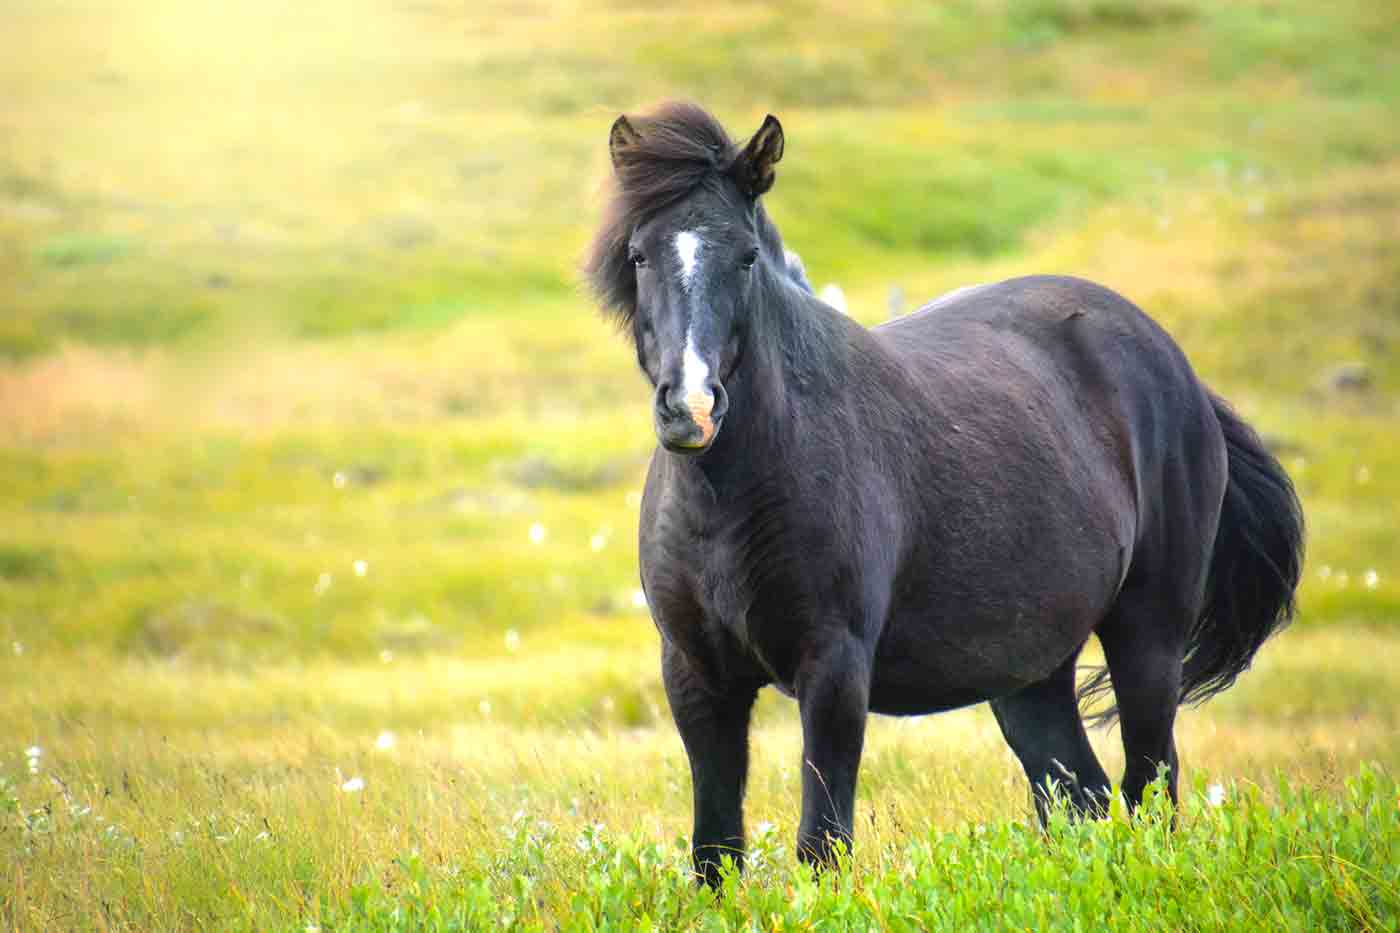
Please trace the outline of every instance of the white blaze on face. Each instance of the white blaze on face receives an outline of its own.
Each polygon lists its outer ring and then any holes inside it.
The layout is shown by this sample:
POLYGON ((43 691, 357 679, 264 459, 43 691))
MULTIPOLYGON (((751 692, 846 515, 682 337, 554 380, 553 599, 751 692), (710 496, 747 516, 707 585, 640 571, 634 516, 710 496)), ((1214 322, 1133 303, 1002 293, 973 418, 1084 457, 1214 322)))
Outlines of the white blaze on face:
POLYGON ((683 386, 685 394, 685 403, 695 424, 700 428, 701 435, 697 446, 706 446, 714 436, 715 428, 712 417, 715 396, 708 387, 709 368, 696 352, 693 329, 688 332, 683 358, 683 386))
POLYGON ((694 396, 712 396, 707 384, 710 369, 695 351, 693 331, 687 334, 687 339, 683 357, 683 386, 686 397, 688 401, 694 396))
MULTIPOLYGON (((686 403, 696 424, 702 429, 701 444, 707 444, 715 431, 711 417, 714 400, 713 393, 708 389, 709 368, 696 350, 693 324, 688 328, 682 362, 683 389, 686 403)), ((684 290, 689 291, 696 273, 701 245, 701 240, 693 231, 682 231, 675 236, 675 248, 681 267, 681 283, 684 290)))
POLYGON ((692 231, 683 231, 675 235, 675 247, 681 266, 681 279, 683 288, 689 290, 692 281, 698 264, 698 255, 701 244, 699 237, 692 231))

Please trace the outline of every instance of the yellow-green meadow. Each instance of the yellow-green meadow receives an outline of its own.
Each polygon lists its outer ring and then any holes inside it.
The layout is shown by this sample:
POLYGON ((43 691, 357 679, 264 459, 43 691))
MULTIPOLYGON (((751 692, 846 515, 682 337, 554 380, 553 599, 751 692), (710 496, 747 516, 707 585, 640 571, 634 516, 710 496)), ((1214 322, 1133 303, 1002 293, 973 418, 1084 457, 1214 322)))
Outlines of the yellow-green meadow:
MULTIPOLYGON (((904 4, 555 2, 238 4, 21 0, 0 10, 0 920, 5 928, 475 928, 506 923, 553 928, 1393 928, 1400 911, 1400 537, 1400 11, 1385 3, 1021 0, 904 4), (1299 487, 1309 526, 1300 615, 1228 694, 1179 718, 1184 806, 1176 836, 1161 813, 1038 830, 1020 770, 986 709, 872 724, 861 775, 856 848, 847 871, 814 881, 794 858, 800 744, 795 705, 771 695, 759 703, 747 810, 754 870, 718 901, 686 879, 690 779, 659 683, 658 639, 637 586, 636 528, 642 476, 653 446, 648 391, 626 343, 596 312, 577 274, 607 172, 607 129, 616 115, 674 95, 697 98, 740 134, 779 114, 788 144, 767 208, 818 287, 838 282, 855 317, 872 325, 957 286, 1030 272, 1082 274, 1124 293, 1165 325, 1207 381, 1258 426, 1299 487)), ((1122 769, 1117 732, 1093 735, 1111 775, 1122 769)))

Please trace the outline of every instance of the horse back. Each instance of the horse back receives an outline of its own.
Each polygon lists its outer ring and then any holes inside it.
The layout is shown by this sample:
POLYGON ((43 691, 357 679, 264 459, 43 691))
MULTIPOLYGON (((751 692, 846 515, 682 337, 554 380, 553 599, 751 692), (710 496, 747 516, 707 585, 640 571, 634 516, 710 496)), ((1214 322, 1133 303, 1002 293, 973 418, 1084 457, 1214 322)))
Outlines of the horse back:
POLYGON ((976 680, 991 694, 998 674, 1030 679, 1046 673, 1098 625, 1135 567, 1183 567, 1172 572, 1193 578, 1204 574, 1217 506, 1184 498, 1218 499, 1223 489, 1224 451, 1208 394, 1171 338, 1130 302, 1108 289, 1080 279, 1036 276, 962 290, 871 332, 899 371, 889 375, 906 412, 904 431, 916 435, 898 469, 915 478, 904 497, 915 504, 881 655, 897 679, 901 659, 917 659, 907 677, 929 680, 931 665, 949 664, 948 682, 976 680), (941 640, 957 649, 931 654, 923 645, 933 613, 941 640))
POLYGON ((977 426, 994 443, 1057 451, 1105 481, 1115 480, 1139 512, 1134 541, 1156 492, 1151 484, 1164 479, 1163 470, 1173 460, 1203 460, 1203 473, 1224 475, 1223 442, 1209 394, 1172 338, 1137 306, 1110 289, 1079 278, 1041 275, 957 290, 908 316, 872 330, 917 387, 911 394, 948 418, 977 426))

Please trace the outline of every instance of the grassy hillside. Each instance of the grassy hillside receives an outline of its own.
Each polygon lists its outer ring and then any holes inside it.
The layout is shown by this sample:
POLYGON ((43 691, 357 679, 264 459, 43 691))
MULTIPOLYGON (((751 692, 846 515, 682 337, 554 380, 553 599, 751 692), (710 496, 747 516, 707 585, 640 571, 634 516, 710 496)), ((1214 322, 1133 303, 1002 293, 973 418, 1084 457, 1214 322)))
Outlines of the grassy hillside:
MULTIPOLYGON (((593 822, 636 829, 635 844, 668 843, 687 828, 689 783, 658 685, 656 636, 636 595, 635 527, 642 471, 652 446, 645 388, 625 344, 595 315, 576 273, 606 172, 606 129, 616 113, 679 94, 702 100, 740 136, 776 112, 789 142, 768 207, 818 284, 840 282, 858 318, 872 324, 958 285, 1033 271, 1083 274, 1124 292, 1169 327, 1205 378, 1259 425, 1301 488, 1310 525, 1301 617, 1229 696, 1186 719, 1182 758, 1200 780, 1259 782, 1262 809, 1277 803, 1276 769, 1352 814, 1342 780, 1373 760, 1393 809, 1400 607, 1400 153, 1400 8, 1381 3, 1040 0, 850 5, 832 2, 671 4, 534 2, 238 4, 20 0, 0 8, 0 693, 0 924, 23 927, 353 924, 393 899, 405 858, 435 878, 485 878, 502 898, 510 875, 562 879, 560 861, 502 833, 521 810, 571 840, 593 822), (544 859, 533 875, 508 859, 544 859)), ((926 833, 1025 818, 1024 790, 985 710, 875 730, 862 786, 868 878, 919 862, 926 833)), ((796 818, 793 709, 772 699, 763 707, 752 813, 787 841, 796 818)), ((559 891, 531 902, 541 923, 570 910, 559 891)), ((1333 890, 1395 891, 1350 869, 1333 890)))

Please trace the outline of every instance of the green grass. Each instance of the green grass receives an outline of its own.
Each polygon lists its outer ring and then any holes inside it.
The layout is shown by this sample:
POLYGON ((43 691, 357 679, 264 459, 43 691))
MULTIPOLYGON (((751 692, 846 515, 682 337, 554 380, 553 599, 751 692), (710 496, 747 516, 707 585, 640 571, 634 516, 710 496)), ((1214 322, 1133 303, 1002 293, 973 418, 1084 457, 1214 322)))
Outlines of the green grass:
MULTIPOLYGON (((1269 647, 1250 676, 1206 709, 1182 713, 1178 734, 1187 794, 1179 834, 1115 821, 1037 833, 1024 780, 985 708, 917 720, 875 719, 870 726, 859 794, 856 852, 846 875, 814 886, 791 854, 799 805, 800 733, 792 703, 765 694, 756 713, 747 814, 758 855, 748 878, 720 904, 693 889, 685 870, 690 791, 685 762, 657 681, 655 636, 640 637, 641 621, 590 621, 481 642, 471 652, 394 655, 358 663, 125 660, 97 650, 75 656, 28 652, 0 660, 11 703, 0 711, 0 727, 15 740, 0 756, 0 817, 7 926, 43 928, 103 924, 117 927, 380 928, 509 916, 531 926, 635 925, 646 914, 657 928, 782 924, 934 926, 1046 926, 1041 911, 1054 910, 1057 929, 1111 908, 1118 928, 1183 928, 1169 918, 1182 911, 1190 929, 1313 927, 1395 916, 1400 682, 1388 660, 1400 646, 1395 632, 1340 626, 1298 629, 1269 647), (1199 798, 1212 783, 1224 784, 1227 804, 1217 812, 1199 798)), ((1116 733, 1095 732, 1092 739, 1110 770, 1123 765, 1116 733)))
MULTIPOLYGON (((747 927, 1394 928, 1400 556, 1393 504, 1400 499, 1400 129, 1400 11, 1379 3, 1021 0, 851 5, 819 0, 774 5, 649 3, 247 4, 220 11, 162 0, 8 4, 0 18, 0 591, 0 925, 9 928, 391 928, 399 926, 747 927), (799 736, 791 704, 766 696, 759 706, 749 812, 760 864, 718 902, 683 878, 690 784, 659 683, 657 635, 635 598, 637 499, 651 443, 646 390, 627 345, 595 313, 577 275, 606 172, 605 130, 616 113, 676 95, 699 97, 739 136, 774 111, 787 127, 787 153, 767 206, 819 285, 838 280, 867 324, 956 286, 1039 270, 1085 275, 1123 291, 1175 334, 1203 377, 1260 427, 1300 487, 1310 528, 1300 616, 1231 692, 1180 721, 1188 798, 1176 836, 1121 820, 1033 831, 1025 786, 986 710, 872 726, 862 777, 856 852, 845 874, 815 882, 794 861, 799 736), (1338 366, 1364 369, 1365 386, 1334 386, 1338 366), (1212 783, 1229 788, 1221 809, 1200 802, 1212 783)), ((1122 767, 1116 732, 1094 737, 1111 774, 1122 767)))
POLYGON ((1056 813, 1045 833, 1023 822, 968 826, 956 831, 922 833, 870 860, 845 860, 843 874, 819 878, 794 864, 785 844, 768 831, 753 842, 749 878, 726 876, 720 896, 693 889, 682 848, 590 826, 568 839, 551 824, 521 816, 505 829, 508 851, 484 861, 470 877, 430 869, 418 858, 403 859, 352 890, 349 908, 327 911, 325 927, 474 929, 499 926, 592 930, 618 923, 637 929, 807 929, 818 927, 905 930, 954 929, 1215 929, 1388 928, 1400 907, 1400 833, 1389 801, 1397 795, 1396 782, 1364 769, 1335 800, 1279 782, 1272 805, 1255 786, 1222 786, 1226 802, 1212 806, 1200 781, 1175 832, 1170 808, 1160 795, 1134 817, 1079 825, 1056 813))

